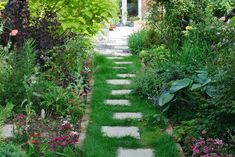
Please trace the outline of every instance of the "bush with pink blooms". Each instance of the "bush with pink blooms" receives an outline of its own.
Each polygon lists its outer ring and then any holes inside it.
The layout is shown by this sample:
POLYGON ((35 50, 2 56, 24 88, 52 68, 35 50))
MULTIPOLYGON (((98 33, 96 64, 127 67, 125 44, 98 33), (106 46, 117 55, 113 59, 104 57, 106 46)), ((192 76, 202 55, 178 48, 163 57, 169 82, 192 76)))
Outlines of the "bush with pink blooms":
POLYGON ((59 135, 58 135, 49 139, 51 140, 48 142, 50 146, 51 151, 54 152, 63 152, 64 149, 68 147, 72 148, 76 148, 75 147, 78 141, 78 134, 75 130, 73 126, 70 122, 66 121, 64 121, 59 131, 59 135))
POLYGON ((21 142, 26 140, 28 135, 29 127, 27 124, 26 119, 26 115, 22 114, 19 114, 15 116, 14 123, 15 127, 14 128, 14 133, 17 138, 18 139, 16 140, 21 142))
POLYGON ((210 139, 204 139, 196 140, 193 145, 192 148, 192 153, 193 151, 192 157, 218 157, 222 156, 222 149, 224 144, 222 140, 218 139, 214 139, 208 138, 210 139))

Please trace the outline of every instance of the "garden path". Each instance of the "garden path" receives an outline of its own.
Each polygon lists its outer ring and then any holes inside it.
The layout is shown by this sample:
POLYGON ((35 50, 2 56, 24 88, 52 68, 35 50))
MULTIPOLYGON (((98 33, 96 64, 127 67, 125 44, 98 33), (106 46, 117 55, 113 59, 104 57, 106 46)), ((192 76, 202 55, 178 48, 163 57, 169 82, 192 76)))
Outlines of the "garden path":
MULTIPOLYGON (((131 106, 134 108, 131 103, 129 99, 124 96, 130 94, 131 90, 124 86, 131 85, 131 78, 135 77, 134 71, 126 73, 120 73, 120 69, 126 69, 128 65, 134 64, 130 61, 123 60, 124 56, 128 56, 132 55, 128 52, 127 40, 129 35, 133 32, 133 29, 129 27, 119 27, 114 31, 109 31, 107 34, 100 38, 98 38, 97 49, 100 53, 104 54, 108 59, 113 60, 114 64, 113 69, 119 73, 110 80, 106 80, 106 83, 113 86, 118 86, 118 90, 112 89, 110 94, 114 96, 119 95, 118 99, 114 99, 107 96, 107 98, 104 102, 105 105, 116 106, 131 106)), ((109 125, 101 127, 101 132, 104 137, 113 138, 117 138, 119 139, 127 137, 131 137, 137 140, 141 140, 141 135, 140 130, 138 126, 120 126, 109 124, 109 125)), ((147 148, 129 148, 122 144, 118 149, 116 153, 117 157, 154 157, 154 150, 147 148)), ((115 120, 134 120, 142 118, 143 114, 140 112, 129 112, 124 110, 121 112, 114 112, 112 118, 115 120)))
POLYGON ((113 31, 109 31, 108 29, 104 29, 97 35, 96 48, 97 52, 98 52, 107 56, 112 56, 111 58, 109 57, 109 59, 121 59, 123 58, 119 56, 129 56, 128 49, 127 40, 129 35, 133 33, 133 28, 131 27, 118 27, 113 31))

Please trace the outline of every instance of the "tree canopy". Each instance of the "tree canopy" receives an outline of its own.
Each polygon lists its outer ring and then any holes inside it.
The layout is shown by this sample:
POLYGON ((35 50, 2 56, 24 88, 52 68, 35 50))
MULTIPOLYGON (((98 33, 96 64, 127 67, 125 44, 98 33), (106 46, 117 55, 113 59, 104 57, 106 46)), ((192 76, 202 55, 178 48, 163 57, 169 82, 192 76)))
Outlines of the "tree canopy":
MULTIPOLYGON (((31 17, 40 16, 46 9, 57 13, 59 17, 59 21, 62 23, 63 29, 70 29, 75 32, 83 33, 88 34, 95 34, 99 29, 102 25, 104 21, 108 21, 111 18, 115 18, 117 17, 118 9, 118 4, 117 0, 29 0, 30 11, 31 13, 31 17)), ((0 9, 3 9, 5 4, 7 3, 7 0, 3 0, 0 4, 0 9)))

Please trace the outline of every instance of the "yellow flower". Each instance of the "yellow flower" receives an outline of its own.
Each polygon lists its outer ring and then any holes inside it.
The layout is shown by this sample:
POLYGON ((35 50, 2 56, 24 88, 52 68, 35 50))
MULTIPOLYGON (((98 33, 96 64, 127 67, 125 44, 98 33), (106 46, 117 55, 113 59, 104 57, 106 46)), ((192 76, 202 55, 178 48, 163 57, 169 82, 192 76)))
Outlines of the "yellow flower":
POLYGON ((191 26, 186 26, 186 30, 190 30, 194 28, 191 26))
POLYGON ((187 31, 182 31, 183 34, 187 34, 189 32, 187 31))

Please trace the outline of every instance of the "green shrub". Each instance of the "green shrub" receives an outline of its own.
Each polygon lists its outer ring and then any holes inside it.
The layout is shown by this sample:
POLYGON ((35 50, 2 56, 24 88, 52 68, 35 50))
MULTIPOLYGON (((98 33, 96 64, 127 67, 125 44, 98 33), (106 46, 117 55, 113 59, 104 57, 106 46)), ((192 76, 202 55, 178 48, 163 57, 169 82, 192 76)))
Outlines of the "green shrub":
POLYGON ((226 13, 227 15, 227 11, 233 8, 231 7, 234 5, 234 1, 232 0, 208 0, 209 5, 208 6, 207 10, 213 15, 219 18, 225 15, 226 13))
POLYGON ((216 75, 214 75, 213 80, 214 80, 212 86, 210 87, 211 93, 212 98, 208 100, 208 103, 203 105, 202 107, 202 111, 204 111, 199 115, 205 120, 204 123, 204 127, 208 130, 208 134, 215 137, 217 133, 218 134, 222 136, 226 135, 227 136, 228 136, 227 132, 229 131, 234 133, 235 110, 235 94, 234 96, 235 90, 235 69, 235 54, 231 52, 231 54, 224 58, 223 62, 224 62, 223 70, 221 69, 218 71, 216 75))
POLYGON ((43 89, 42 89, 40 94, 39 92, 37 93, 41 96, 40 109, 45 109, 49 116, 52 115, 65 115, 72 112, 73 111, 72 109, 75 105, 77 108, 78 102, 78 96, 74 93, 67 90, 51 82, 45 80, 41 80, 39 84, 43 89))
POLYGON ((173 122, 177 123, 181 120, 190 120, 191 118, 195 118, 196 115, 193 113, 198 110, 200 102, 201 104, 204 97, 200 98, 202 94, 200 89, 204 87, 207 84, 200 84, 200 87, 198 82, 195 77, 195 82, 193 81, 193 70, 189 67, 176 65, 174 66, 164 67, 164 69, 148 70, 144 73, 136 78, 134 82, 134 86, 133 88, 135 93, 143 97, 152 101, 154 105, 160 108, 170 117, 171 117, 173 122), (193 91, 189 88, 195 87, 193 86, 198 85, 199 91, 193 91), (186 84, 180 82, 188 82, 180 80, 191 80, 186 84), (184 79, 188 77, 192 79, 184 79))
POLYGON ((70 83, 77 83, 79 84, 81 82, 76 82, 80 77, 81 79, 81 75, 80 75, 86 60, 89 56, 91 54, 92 48, 90 39, 82 36, 79 36, 74 38, 67 41, 67 43, 63 45, 58 47, 54 47, 52 50, 48 51, 44 58, 45 62, 45 66, 42 68, 46 71, 44 73, 48 80, 50 80, 54 82, 58 85, 63 86, 65 89, 69 84, 70 83))
POLYGON ((168 49, 172 50, 176 50, 180 48, 182 44, 183 38, 182 30, 183 31, 184 31, 186 26, 188 26, 191 21, 195 22, 196 23, 200 22, 204 22, 205 16, 208 16, 205 11, 206 5, 206 1, 196 2, 198 1, 186 0, 175 0, 171 1, 155 0, 150 3, 148 22, 151 28, 152 29, 156 30, 157 34, 157 40, 158 38, 160 44, 162 44, 167 45, 168 49))
POLYGON ((140 58, 143 63, 147 66, 152 67, 159 66, 159 67, 166 62, 169 58, 169 49, 168 51, 165 45, 162 45, 157 47, 155 46, 150 49, 142 50, 139 55, 140 58))
POLYGON ((136 32, 129 37, 128 42, 129 49, 132 54, 137 54, 145 48, 146 48, 148 44, 147 43, 146 38, 147 40, 148 31, 144 29, 138 32, 136 32))
POLYGON ((18 147, 12 144, 3 144, 1 145, 0 146, 0 151, 1 157, 25 157, 18 147))
POLYGON ((164 78, 158 74, 162 71, 154 69, 149 69, 143 73, 141 73, 137 76, 133 82, 133 90, 134 94, 136 94, 142 97, 142 98, 156 100, 154 96, 154 95, 158 95, 161 89, 161 87, 163 84, 164 78))
POLYGON ((11 75, 12 73, 12 68, 11 64, 8 63, 9 58, 10 59, 10 61, 12 56, 1 53, 0 54, 0 103, 3 104, 5 103, 2 98, 3 96, 3 92, 5 92, 5 87, 6 89, 5 83, 11 75))

